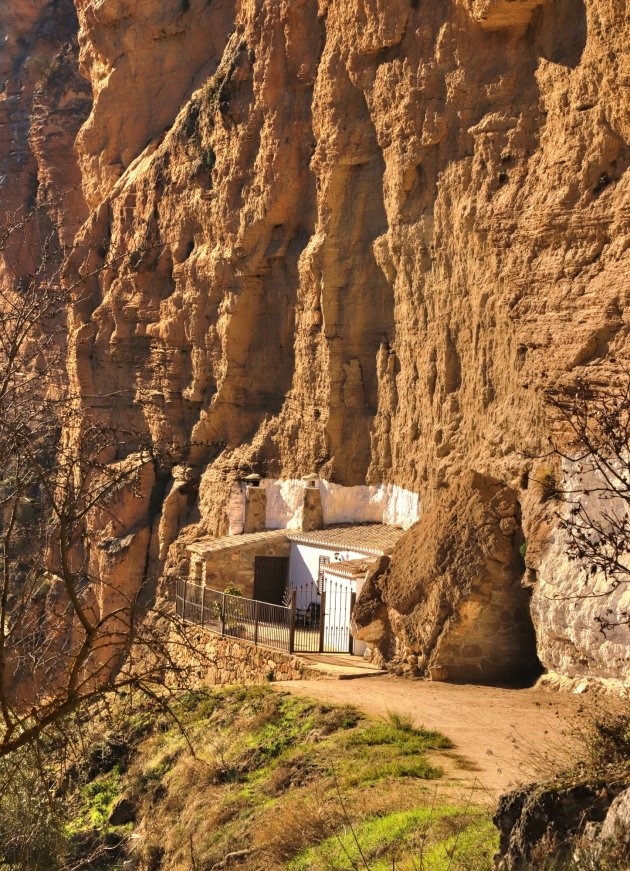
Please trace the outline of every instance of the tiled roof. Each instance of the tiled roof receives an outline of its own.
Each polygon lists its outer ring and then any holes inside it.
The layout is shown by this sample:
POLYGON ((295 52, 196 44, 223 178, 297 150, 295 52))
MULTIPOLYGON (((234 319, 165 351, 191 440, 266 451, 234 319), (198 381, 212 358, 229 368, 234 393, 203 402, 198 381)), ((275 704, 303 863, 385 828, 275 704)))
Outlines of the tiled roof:
POLYGON ((377 560, 361 558, 363 559, 357 559, 338 562, 332 562, 324 566, 324 571, 326 575, 352 579, 364 576, 366 572, 377 564, 377 560))
POLYGON ((381 524, 340 524, 309 532, 296 531, 287 533, 288 539, 295 543, 333 550, 348 550, 368 555, 377 555, 389 554, 403 534, 403 530, 394 527, 381 524))
POLYGON ((287 538, 287 530, 266 530, 259 532, 226 536, 218 538, 209 537, 200 539, 187 546, 188 551, 202 556, 213 552, 238 548, 252 544, 268 542, 270 539, 287 538))

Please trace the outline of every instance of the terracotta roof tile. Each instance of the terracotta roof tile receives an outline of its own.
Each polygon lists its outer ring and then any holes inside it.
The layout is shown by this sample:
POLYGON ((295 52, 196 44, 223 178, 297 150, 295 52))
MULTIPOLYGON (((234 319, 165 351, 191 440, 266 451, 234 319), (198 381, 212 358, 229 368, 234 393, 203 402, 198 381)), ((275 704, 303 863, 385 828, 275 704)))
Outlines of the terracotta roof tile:
POLYGON ((238 548, 252 544, 268 542, 270 539, 287 538, 287 529, 279 530, 266 530, 259 532, 227 536, 216 538, 209 537, 200 539, 188 545, 186 549, 190 552, 202 555, 222 550, 226 550, 238 548))
POLYGON ((341 549, 348 550, 369 555, 381 555, 390 553, 404 532, 404 530, 381 524, 340 524, 323 528, 312 532, 288 531, 287 536, 289 540, 295 543, 334 550, 341 549))

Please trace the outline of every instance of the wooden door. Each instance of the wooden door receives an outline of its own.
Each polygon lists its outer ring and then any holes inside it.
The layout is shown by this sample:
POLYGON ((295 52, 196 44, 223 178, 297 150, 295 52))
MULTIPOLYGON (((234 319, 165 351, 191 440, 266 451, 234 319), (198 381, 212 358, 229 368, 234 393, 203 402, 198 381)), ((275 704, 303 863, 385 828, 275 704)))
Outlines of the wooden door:
POLYGON ((289 557, 256 556, 254 570, 254 582, 253 599, 277 605, 282 605, 288 579, 289 557))

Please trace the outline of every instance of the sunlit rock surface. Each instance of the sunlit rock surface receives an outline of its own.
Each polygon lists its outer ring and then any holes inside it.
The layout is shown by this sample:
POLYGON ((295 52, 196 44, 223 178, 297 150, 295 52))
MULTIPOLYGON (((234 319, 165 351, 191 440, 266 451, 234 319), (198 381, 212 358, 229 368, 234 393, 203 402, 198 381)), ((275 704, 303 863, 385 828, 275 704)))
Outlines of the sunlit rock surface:
MULTIPOLYGON (((148 435, 169 457, 157 474, 146 516, 151 532, 147 561, 159 572, 171 543, 192 523, 202 533, 227 531, 226 507, 235 478, 252 471, 272 479, 298 479, 314 470, 331 483, 355 486, 391 484, 415 494, 428 511, 439 493, 471 468, 518 487, 529 453, 545 447, 546 428, 540 396, 542 386, 578 374, 608 380, 627 354, 630 121, 624 99, 630 35, 627 8, 618 0, 460 0, 452 4, 393 0, 98 0, 77 0, 81 67, 91 84, 94 105, 76 140, 83 192, 90 211, 79 238, 93 247, 92 269, 107 255, 116 263, 97 277, 70 314, 69 363, 72 383, 84 397, 107 396, 103 416, 148 435)), ((548 643, 560 625, 569 638, 581 621, 562 609, 539 622, 541 657, 548 668, 599 674, 596 657, 583 664, 548 643)), ((532 572, 544 557, 547 536, 536 500, 520 492, 532 572)), ((18 35, 48 4, 11 0, 0 11, 3 31, 18 35)), ((16 140, 26 149, 26 130, 16 140)))

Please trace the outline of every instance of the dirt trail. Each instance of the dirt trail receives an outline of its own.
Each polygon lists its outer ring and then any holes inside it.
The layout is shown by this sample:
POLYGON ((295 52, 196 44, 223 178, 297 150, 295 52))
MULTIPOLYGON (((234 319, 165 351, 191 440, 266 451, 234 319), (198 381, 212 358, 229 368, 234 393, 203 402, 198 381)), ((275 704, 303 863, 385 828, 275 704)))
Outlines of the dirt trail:
POLYGON ((580 714, 591 708, 595 700, 579 696, 532 689, 509 689, 408 680, 391 676, 371 676, 352 680, 311 680, 280 682, 275 685, 289 692, 334 704, 350 704, 372 716, 385 716, 390 712, 406 714, 418 725, 439 730, 454 741, 455 748, 441 759, 448 775, 469 789, 474 782, 492 800, 512 786, 544 777, 550 773, 548 758, 567 765, 571 758, 572 729, 580 714))

